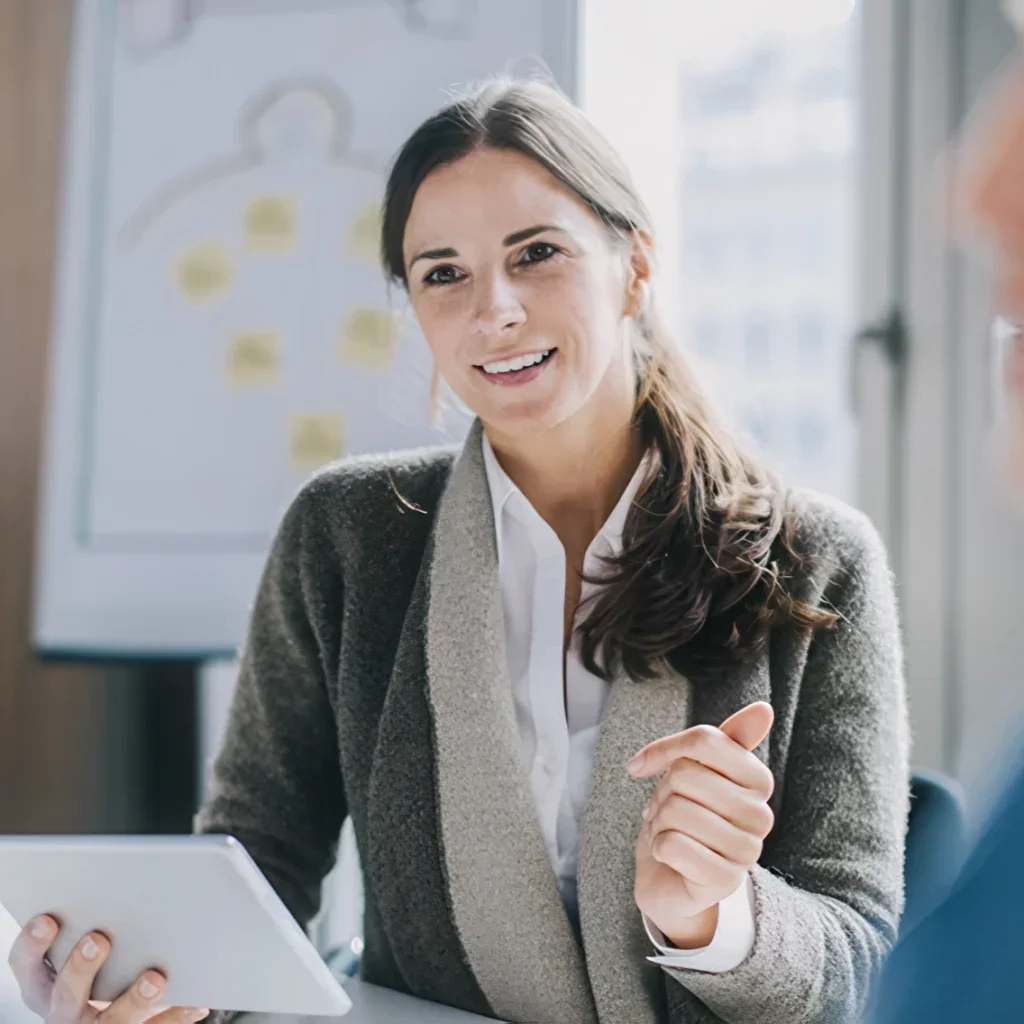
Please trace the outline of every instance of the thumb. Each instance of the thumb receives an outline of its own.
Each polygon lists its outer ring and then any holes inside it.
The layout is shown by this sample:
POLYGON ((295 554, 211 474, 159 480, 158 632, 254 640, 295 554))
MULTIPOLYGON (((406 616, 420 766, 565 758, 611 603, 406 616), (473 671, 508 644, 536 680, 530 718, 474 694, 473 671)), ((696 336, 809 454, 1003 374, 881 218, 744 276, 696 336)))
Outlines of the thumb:
POLYGON ((730 716, 720 727, 721 731, 745 749, 751 751, 759 745, 769 733, 774 721, 774 712, 772 706, 765 702, 754 702, 730 716))

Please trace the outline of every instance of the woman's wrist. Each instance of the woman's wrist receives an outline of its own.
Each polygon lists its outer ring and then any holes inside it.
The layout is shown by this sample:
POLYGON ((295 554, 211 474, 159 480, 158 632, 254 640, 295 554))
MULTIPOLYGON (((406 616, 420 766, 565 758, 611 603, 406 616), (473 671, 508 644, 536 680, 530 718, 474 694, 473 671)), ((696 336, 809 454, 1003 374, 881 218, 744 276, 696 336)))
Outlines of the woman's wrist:
POLYGON ((663 932, 667 943, 681 950, 689 950, 700 949, 710 945, 717 931, 719 912, 719 906, 716 904, 699 914, 673 926, 672 932, 663 932))

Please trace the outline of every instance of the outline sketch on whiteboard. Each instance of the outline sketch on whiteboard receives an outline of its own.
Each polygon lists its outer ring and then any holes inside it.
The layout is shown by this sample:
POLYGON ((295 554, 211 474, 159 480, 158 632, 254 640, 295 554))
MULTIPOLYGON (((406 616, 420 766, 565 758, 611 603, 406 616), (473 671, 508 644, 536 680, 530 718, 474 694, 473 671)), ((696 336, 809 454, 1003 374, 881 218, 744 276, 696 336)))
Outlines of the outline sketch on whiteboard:
POLYGON ((256 94, 242 109, 239 124, 240 151, 191 171, 173 180, 129 217, 117 232, 118 243, 129 248, 139 243, 154 225, 181 202, 208 185, 264 164, 276 145, 287 145, 289 106, 307 119, 321 122, 322 136, 319 140, 326 163, 380 174, 381 168, 370 154, 349 151, 354 116, 352 103, 342 89, 329 79, 318 76, 276 82, 256 94), (286 122, 275 128, 275 120, 286 122))
POLYGON ((160 51, 179 43, 189 35, 200 19, 211 16, 254 15, 269 13, 298 13, 346 7, 363 7, 386 3, 393 8, 403 21, 407 31, 444 39, 461 39, 467 36, 474 22, 478 0, 121 0, 129 46, 137 53, 160 51))

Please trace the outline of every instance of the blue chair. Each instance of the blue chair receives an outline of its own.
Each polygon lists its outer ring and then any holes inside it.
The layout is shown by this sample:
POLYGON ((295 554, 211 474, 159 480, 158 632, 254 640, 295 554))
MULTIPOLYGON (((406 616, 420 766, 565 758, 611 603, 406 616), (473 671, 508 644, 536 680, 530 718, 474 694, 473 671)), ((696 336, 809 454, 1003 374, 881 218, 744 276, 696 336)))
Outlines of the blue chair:
POLYGON ((911 785, 911 802, 905 853, 905 883, 906 899, 900 934, 905 934, 926 916, 944 897, 953 883, 966 855, 968 836, 963 792, 955 781, 937 772, 918 770, 913 773, 911 785))

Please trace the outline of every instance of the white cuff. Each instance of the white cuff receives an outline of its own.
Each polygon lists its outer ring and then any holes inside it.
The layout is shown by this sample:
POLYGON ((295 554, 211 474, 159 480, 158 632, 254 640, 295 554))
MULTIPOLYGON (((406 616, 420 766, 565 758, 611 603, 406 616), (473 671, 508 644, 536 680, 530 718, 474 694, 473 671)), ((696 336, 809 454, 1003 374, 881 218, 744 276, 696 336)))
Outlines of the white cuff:
POLYGON ((665 936, 644 914, 643 919, 648 936, 661 955, 647 957, 649 961, 663 966, 714 973, 724 973, 736 968, 746 959, 753 947, 755 939, 755 918, 753 885, 748 871, 739 887, 730 895, 720 902, 716 931, 709 945, 696 949, 684 950, 665 946, 665 936))

